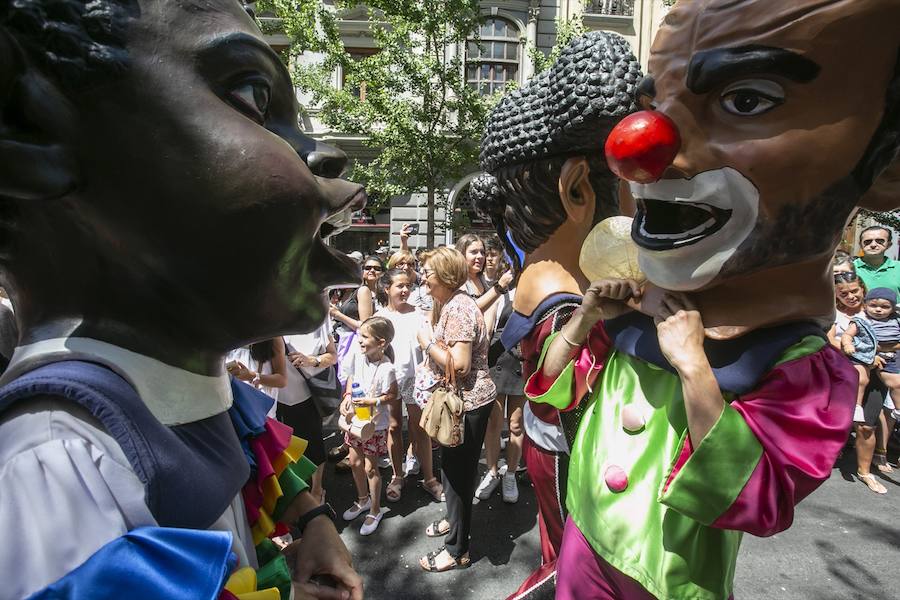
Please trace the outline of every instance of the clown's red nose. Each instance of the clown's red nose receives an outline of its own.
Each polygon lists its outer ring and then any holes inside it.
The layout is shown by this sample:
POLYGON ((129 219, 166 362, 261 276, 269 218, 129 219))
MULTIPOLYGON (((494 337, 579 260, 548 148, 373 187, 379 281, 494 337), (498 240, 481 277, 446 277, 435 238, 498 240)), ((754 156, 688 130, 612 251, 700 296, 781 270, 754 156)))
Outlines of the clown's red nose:
POLYGON ((640 111, 625 118, 612 130, 606 141, 605 152, 609 168, 617 175, 626 180, 638 183, 651 183, 660 179, 664 172, 673 162, 681 146, 681 140, 677 127, 673 121, 665 115, 656 111, 640 111))

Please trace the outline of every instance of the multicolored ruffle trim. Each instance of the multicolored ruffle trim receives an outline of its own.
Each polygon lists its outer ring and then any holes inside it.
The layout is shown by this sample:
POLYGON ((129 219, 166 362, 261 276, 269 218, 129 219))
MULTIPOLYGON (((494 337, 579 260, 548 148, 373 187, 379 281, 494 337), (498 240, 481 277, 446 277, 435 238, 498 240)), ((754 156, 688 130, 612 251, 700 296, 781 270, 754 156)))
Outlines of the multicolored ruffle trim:
POLYGON ((251 477, 241 491, 260 567, 257 571, 245 568, 234 573, 225 588, 226 592, 242 600, 272 600, 291 597, 291 574, 285 558, 270 538, 287 533, 287 527, 279 521, 296 496, 309 487, 306 482, 316 470, 316 465, 303 456, 308 442, 293 435, 292 428, 266 416, 273 400, 254 388, 233 380, 234 403, 230 411, 240 441, 251 467, 251 477))

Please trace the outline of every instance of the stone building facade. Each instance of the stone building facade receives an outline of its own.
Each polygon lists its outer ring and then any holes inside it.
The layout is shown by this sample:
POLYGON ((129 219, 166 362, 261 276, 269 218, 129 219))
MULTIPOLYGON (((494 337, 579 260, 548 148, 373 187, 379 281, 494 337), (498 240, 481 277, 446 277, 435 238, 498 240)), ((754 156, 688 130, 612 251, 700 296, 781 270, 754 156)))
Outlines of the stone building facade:
MULTIPOLYGON (((526 49, 530 45, 546 53, 550 51, 556 42, 558 21, 581 17, 587 30, 605 30, 618 33, 628 40, 642 64, 646 65, 650 44, 667 9, 662 0, 482 0, 481 6, 485 19, 480 35, 481 45, 471 44, 446 50, 451 55, 464 56, 468 83, 484 93, 490 93, 512 81, 522 84, 534 75, 535 67, 526 49)), ((398 247, 399 231, 403 223, 417 222, 421 233, 410 240, 412 248, 426 245, 426 204, 425 193, 395 197, 377 214, 370 216, 333 240, 342 250, 368 252, 383 246, 398 247)), ((330 129, 320 121, 318 110, 301 93, 300 100, 305 109, 301 118, 304 129, 313 137, 341 148, 354 160, 372 160, 374 151, 365 145, 365 139, 330 129)), ((377 48, 372 38, 366 9, 358 8, 342 14, 339 22, 345 47, 350 53, 362 56, 376 52, 377 48)), ((448 188, 448 211, 466 211, 474 229, 486 226, 468 208, 466 191, 469 183, 478 172, 473 164, 473 171, 448 188)), ((449 215, 439 210, 436 215, 436 235, 438 243, 452 243, 455 232, 443 226, 449 215)), ((276 48, 286 46, 288 39, 274 34, 268 41, 276 48)), ((338 70, 333 75, 333 85, 341 87, 344 75, 338 70)), ((317 61, 316 55, 304 55, 302 60, 317 61)))

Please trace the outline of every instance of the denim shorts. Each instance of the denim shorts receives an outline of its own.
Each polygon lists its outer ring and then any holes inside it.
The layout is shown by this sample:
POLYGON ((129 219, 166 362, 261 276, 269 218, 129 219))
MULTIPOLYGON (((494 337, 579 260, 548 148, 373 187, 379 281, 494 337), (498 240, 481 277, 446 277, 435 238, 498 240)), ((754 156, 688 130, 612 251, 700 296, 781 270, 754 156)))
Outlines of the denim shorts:
POLYGON ((878 356, 884 360, 884 366, 881 370, 886 373, 893 374, 900 374, 900 352, 878 352, 878 356))

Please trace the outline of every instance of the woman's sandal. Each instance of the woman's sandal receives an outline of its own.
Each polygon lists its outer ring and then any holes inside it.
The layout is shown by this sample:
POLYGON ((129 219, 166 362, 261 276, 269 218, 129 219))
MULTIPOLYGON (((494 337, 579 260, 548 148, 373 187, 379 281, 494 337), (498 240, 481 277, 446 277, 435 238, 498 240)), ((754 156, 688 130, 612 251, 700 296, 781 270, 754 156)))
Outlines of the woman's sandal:
POLYGON ((457 558, 449 555, 450 562, 439 567, 436 562, 436 558, 445 551, 445 547, 442 547, 435 552, 431 552, 419 559, 420 567, 427 572, 444 572, 455 569, 461 569, 469 567, 471 563, 469 556, 465 554, 457 558))
POLYGON ((439 502, 444 501, 443 490, 442 484, 435 478, 431 478, 430 480, 422 482, 422 488, 434 498, 434 500, 439 502))
POLYGON ((403 484, 403 479, 399 477, 394 477, 386 488, 386 499, 391 502, 398 502, 401 498, 401 492, 403 484))
POLYGON ((874 475, 870 473, 866 475, 857 474, 858 479, 866 485, 873 492, 879 494, 887 494, 887 489, 876 479, 874 475))
POLYGON ((433 521, 426 529, 425 532, 426 536, 431 537, 440 537, 448 534, 450 529, 450 524, 445 520, 433 521), (446 523, 446 527, 441 527, 441 523, 446 523))
POLYGON ((887 460, 886 451, 881 451, 876 449, 873 459, 873 463, 880 472, 885 473, 893 473, 894 469, 888 464, 887 460))

